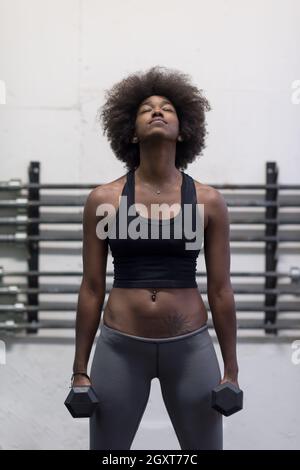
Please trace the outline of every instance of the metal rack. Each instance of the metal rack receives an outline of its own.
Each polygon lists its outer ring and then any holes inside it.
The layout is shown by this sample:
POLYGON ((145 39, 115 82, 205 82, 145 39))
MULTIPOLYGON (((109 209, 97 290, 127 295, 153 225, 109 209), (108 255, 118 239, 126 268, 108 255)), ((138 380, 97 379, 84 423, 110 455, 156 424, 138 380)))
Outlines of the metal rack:
MULTIPOLYGON (((57 329, 74 328, 77 302, 41 302, 40 295, 46 293, 54 296, 58 294, 78 294, 80 284, 44 283, 40 282, 43 277, 63 277, 68 280, 75 276, 82 276, 82 272, 58 271, 39 271, 39 262, 41 254, 40 245, 45 241, 67 242, 82 241, 82 229, 72 229, 73 224, 82 224, 82 211, 88 192, 97 184, 40 184, 40 162, 34 161, 29 164, 28 183, 13 179, 7 182, 0 182, 0 196, 7 195, 0 199, 0 249, 8 245, 22 245, 27 254, 27 270, 21 271, 6 270, 4 266, 0 266, 0 330, 14 332, 24 331, 28 334, 36 334, 42 328, 57 329), (46 312, 61 312, 61 319, 45 320, 41 319, 39 313, 46 312), (84 191, 79 195, 62 195, 56 192, 61 189, 84 191), (51 229, 51 224, 69 224, 71 229, 65 230, 51 229), (48 207, 59 207, 67 211, 56 213, 46 212, 48 207), (68 320, 64 317, 64 312, 74 312, 74 320, 68 320), (21 277, 24 281, 16 283, 8 280, 12 277, 21 277), (18 298, 20 294, 26 295, 27 302, 20 302, 18 298), (42 229, 41 224, 50 224, 50 229, 42 229), (53 194, 44 195, 44 190, 50 190, 53 194), (11 229, 14 233, 6 233, 11 229)), ((279 330, 300 330, 300 270, 296 262, 287 273, 278 272, 277 267, 279 248, 284 252, 300 255, 300 185, 278 184, 278 168, 276 162, 266 162, 265 184, 223 185, 209 184, 223 193, 229 210, 231 223, 230 238, 232 256, 236 253, 242 253, 250 256, 257 253, 264 257, 265 272, 231 272, 234 294, 263 296, 264 300, 244 300, 236 301, 238 328, 242 329, 261 330, 267 335, 276 335, 279 330), (253 313, 253 318, 244 318, 244 312, 253 313), (243 228, 244 225, 259 225, 253 229, 243 228), (288 295, 293 297, 289 300, 282 300, 281 296, 288 295), (240 283, 236 278, 247 279, 247 283, 240 283), (264 314, 259 320, 255 317, 258 312, 264 314), (254 278, 263 279, 261 283, 253 282, 254 278), (286 318, 285 313, 293 313, 292 318, 286 318), (285 212, 284 208, 289 208, 289 212, 285 212)), ((198 288, 201 293, 206 294, 206 272, 197 272, 198 288)), ((107 270, 106 294, 111 290, 113 272, 107 270)), ((207 310, 211 311, 209 305, 206 301, 207 310)))

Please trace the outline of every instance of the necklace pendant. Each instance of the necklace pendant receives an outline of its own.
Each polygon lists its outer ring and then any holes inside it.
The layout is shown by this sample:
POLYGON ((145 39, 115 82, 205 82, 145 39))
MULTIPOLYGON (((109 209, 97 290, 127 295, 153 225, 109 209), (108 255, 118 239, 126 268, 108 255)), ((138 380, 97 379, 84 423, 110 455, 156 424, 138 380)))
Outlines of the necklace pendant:
POLYGON ((156 192, 157 194, 161 194, 159 193, 162 191, 158 190, 156 192))

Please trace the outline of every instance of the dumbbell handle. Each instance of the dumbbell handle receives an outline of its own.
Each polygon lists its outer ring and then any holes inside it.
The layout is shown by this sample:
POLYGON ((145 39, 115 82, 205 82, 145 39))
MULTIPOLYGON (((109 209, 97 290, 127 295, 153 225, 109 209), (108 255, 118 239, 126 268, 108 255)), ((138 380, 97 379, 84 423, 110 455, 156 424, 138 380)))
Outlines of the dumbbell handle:
POLYGON ((84 376, 91 382, 89 375, 87 373, 78 371, 79 372, 73 372, 72 376, 71 377, 71 388, 73 383, 74 378, 76 375, 80 375, 84 376))

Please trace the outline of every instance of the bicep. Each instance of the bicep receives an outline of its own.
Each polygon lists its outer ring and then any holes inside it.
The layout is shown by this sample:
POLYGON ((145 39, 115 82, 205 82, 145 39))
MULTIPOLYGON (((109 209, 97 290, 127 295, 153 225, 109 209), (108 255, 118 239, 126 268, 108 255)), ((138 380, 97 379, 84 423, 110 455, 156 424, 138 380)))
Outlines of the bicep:
POLYGON ((83 248, 82 252, 83 266, 83 281, 93 292, 98 293, 101 288, 105 287, 106 279, 106 272, 108 248, 107 238, 103 239, 99 238, 96 231, 97 224, 101 218, 95 214, 97 207, 100 202, 96 190, 92 190, 89 195, 86 201, 83 213, 83 248))
POLYGON ((225 289, 231 289, 230 272, 230 223, 228 209, 223 195, 212 187, 211 193, 208 199, 208 223, 204 235, 204 251, 207 274, 207 292, 220 292, 225 289))

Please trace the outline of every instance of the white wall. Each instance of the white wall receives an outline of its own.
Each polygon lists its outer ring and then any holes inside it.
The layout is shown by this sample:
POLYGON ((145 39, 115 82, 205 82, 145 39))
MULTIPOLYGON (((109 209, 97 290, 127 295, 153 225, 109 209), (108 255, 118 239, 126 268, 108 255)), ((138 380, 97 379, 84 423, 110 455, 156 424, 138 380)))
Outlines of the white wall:
MULTIPOLYGON (((171 0, 150 2, 134 0, 0 0, 0 79, 6 83, 6 104, 0 104, 0 181, 21 177, 26 182, 29 160, 41 161, 41 182, 82 182, 101 183, 110 181, 125 173, 123 166, 114 156, 96 120, 96 113, 104 98, 104 91, 130 73, 157 65, 176 68, 190 74, 193 82, 204 91, 213 108, 207 115, 209 135, 204 155, 188 167, 187 172, 200 181, 208 183, 238 183, 265 182, 265 161, 277 161, 279 168, 279 182, 299 184, 300 105, 292 102, 293 83, 300 78, 300 4, 298 0, 171 0)), ((272 427, 273 433, 256 436, 255 418, 260 419, 259 406, 251 408, 251 412, 234 418, 239 425, 228 438, 228 446, 234 448, 240 435, 239 448, 271 448, 281 442, 284 448, 300 447, 294 430, 299 423, 299 417, 292 419, 292 404, 284 421, 272 427)), ((29 345, 23 350, 16 342, 4 367, 6 380, 21 387, 24 378, 24 393, 29 395, 32 381, 39 385, 39 365, 33 373, 29 367, 22 375, 22 350, 40 354, 41 367, 51 359, 53 368, 59 367, 58 376, 66 378, 61 388, 67 387, 72 358, 69 344, 59 344, 53 357, 52 350, 29 345), (58 355, 64 359, 59 363, 54 359, 58 355)), ((69 416, 60 409, 58 421, 49 426, 48 442, 43 441, 44 448, 62 447, 76 448, 86 433, 78 434, 79 427, 69 427, 69 416), (70 438, 62 439, 65 432, 70 432, 70 438)), ((41 448, 38 437, 43 421, 33 424, 31 437, 25 442, 16 431, 21 422, 2 411, 1 417, 7 425, 7 433, 1 438, 4 448, 41 448)), ((249 377, 255 381, 256 361, 269 350, 269 345, 241 345, 241 364, 246 384, 250 384, 249 377)), ((60 257, 56 245, 57 256, 48 256, 43 243, 40 269, 81 268, 80 243, 77 255, 60 257)), ((0 248, 1 266, 26 268, 24 251, 0 248)), ((295 368, 287 360, 286 369, 291 390, 300 388, 295 368)), ((283 270, 299 263, 299 256, 281 257, 278 266, 283 270)), ((273 387, 281 386, 274 360, 269 371, 273 387)), ((246 269, 264 269, 261 257, 254 256, 246 269)), ((245 260, 241 257, 232 259, 233 270, 245 267, 245 260)), ((25 408, 22 420, 30 424, 31 408, 25 408)), ((282 348, 273 347, 274 358, 282 361, 282 348)), ((151 448, 149 442, 144 434, 145 448, 151 448)), ((288 356, 290 347, 287 343, 284 355, 288 356)), ((61 390, 55 399, 59 407, 61 390)), ((164 416, 165 427, 171 429, 164 416)), ((199 267, 204 268, 202 257, 199 267)))
POLYGON ((0 79, 5 80, 7 87, 7 104, 0 107, 1 179, 26 176, 27 163, 31 158, 42 161, 42 174, 45 181, 77 181, 107 182, 123 172, 122 164, 115 159, 95 119, 96 110, 103 102, 104 90, 128 74, 157 64, 180 69, 190 74, 196 85, 203 89, 213 108, 207 115, 209 135, 204 156, 189 167, 191 174, 204 182, 235 182, 264 181, 264 164, 266 160, 276 160, 280 167, 280 177, 283 182, 296 182, 300 179, 294 169, 299 166, 300 122, 300 105, 291 104, 292 82, 299 79, 300 5, 297 0, 216 0, 160 1, 116 0, 107 1, 93 0, 0 0, 0 79))

